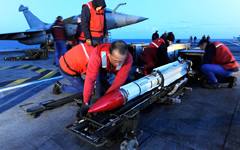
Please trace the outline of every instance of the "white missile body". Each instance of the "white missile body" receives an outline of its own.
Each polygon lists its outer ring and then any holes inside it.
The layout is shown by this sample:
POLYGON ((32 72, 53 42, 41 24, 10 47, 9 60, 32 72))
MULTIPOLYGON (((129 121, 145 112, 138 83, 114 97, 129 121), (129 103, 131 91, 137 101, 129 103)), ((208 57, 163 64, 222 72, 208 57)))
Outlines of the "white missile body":
MULTIPOLYGON (((120 89, 117 89, 110 92, 106 94, 102 97, 90 108, 88 112, 90 113, 94 113, 108 111, 116 108, 121 106, 135 98, 144 94, 150 91, 155 88, 158 88, 159 90, 168 86, 174 82, 187 74, 189 70, 191 65, 191 61, 183 60, 180 57, 179 61, 176 61, 157 68, 153 69, 153 72, 149 75, 148 75, 130 83, 120 87, 120 89)), ((180 81, 180 83, 175 85, 174 89, 168 94, 173 94, 182 83, 187 82, 187 78, 183 79, 185 80, 180 81)))
POLYGON ((124 92, 125 94, 125 102, 127 102, 135 98, 136 97, 145 93, 152 90, 152 89, 157 87, 161 88, 169 85, 174 82, 188 73, 188 69, 190 68, 191 62, 189 61, 183 60, 180 58, 179 57, 179 61, 176 61, 157 68, 153 69, 153 73, 142 78, 132 82, 126 85, 120 87, 120 90, 124 92))

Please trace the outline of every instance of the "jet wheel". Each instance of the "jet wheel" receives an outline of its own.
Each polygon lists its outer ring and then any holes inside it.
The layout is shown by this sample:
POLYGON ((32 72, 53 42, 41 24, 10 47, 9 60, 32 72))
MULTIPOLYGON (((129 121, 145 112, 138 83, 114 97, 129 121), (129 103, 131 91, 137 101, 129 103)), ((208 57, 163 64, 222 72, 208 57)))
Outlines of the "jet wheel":
POLYGON ((120 145, 120 150, 138 150, 138 144, 137 140, 124 140, 120 145))

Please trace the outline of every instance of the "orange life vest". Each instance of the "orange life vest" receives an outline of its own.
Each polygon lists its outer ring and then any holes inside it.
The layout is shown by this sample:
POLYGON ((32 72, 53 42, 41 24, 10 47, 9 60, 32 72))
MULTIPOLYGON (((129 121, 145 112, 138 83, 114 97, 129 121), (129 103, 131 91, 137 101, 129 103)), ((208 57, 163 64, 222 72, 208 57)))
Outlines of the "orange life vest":
POLYGON ((60 66, 59 67, 62 72, 67 75, 72 76, 81 75, 86 73, 87 68, 87 64, 90 56, 94 49, 95 48, 91 46, 86 43, 82 43, 77 45, 71 49, 60 58, 59 61, 60 66))
MULTIPOLYGON (((87 5, 90 11, 91 16, 89 24, 89 26, 88 26, 90 30, 91 37, 99 37, 103 36, 104 32, 104 19, 105 13, 104 9, 99 10, 101 11, 96 11, 94 8, 93 4, 92 6, 92 1, 91 1, 87 3, 82 6, 87 5)), ((82 33, 80 36, 82 36, 83 32, 82 33)))

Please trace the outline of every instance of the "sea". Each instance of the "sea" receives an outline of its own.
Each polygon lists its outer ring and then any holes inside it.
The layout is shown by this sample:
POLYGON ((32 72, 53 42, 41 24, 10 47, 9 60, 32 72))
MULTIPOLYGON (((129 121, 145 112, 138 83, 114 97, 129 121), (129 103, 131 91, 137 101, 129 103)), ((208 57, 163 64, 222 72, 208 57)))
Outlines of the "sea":
MULTIPOLYGON (((1 50, 5 50, 22 49, 31 49, 40 48, 40 45, 28 45, 22 44, 15 40, 0 40, 0 52, 1 50)), ((150 39, 112 39, 112 42, 118 40, 122 40, 126 42, 127 44, 144 43, 149 43, 153 41, 150 39)), ((228 41, 234 41, 234 39, 210 39, 210 43, 212 41, 217 41, 221 42, 228 41)), ((190 40, 188 39, 181 39, 180 42, 182 43, 187 42, 190 40)), ((201 40, 197 39, 196 42, 197 43, 201 40)), ((177 38, 175 41, 178 40, 177 38)), ((193 39, 192 42, 194 42, 193 39)))

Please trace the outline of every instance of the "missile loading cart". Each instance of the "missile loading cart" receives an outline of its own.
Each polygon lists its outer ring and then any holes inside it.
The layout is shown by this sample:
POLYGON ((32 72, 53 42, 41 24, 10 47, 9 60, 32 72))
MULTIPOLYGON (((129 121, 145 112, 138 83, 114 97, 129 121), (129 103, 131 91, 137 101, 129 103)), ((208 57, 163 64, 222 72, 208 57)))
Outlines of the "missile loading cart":
MULTIPOLYGON (((134 98, 129 101, 123 105, 115 109, 109 111, 91 114, 89 113, 85 116, 84 116, 73 124, 70 125, 65 128, 66 131, 83 140, 97 147, 104 146, 102 145, 111 146, 116 142, 120 142, 120 150, 134 149, 134 150, 138 149, 138 143, 137 139, 144 133, 137 129, 139 114, 140 111, 144 110, 148 107, 153 103, 168 103, 172 104, 181 102, 180 98, 183 94, 185 90, 193 90, 190 88, 184 87, 190 77, 199 76, 196 70, 198 67, 204 54, 204 52, 198 49, 190 50, 190 44, 186 44, 175 45, 170 49, 175 49, 170 51, 169 55, 172 60, 176 60, 178 56, 182 56, 178 60, 168 65, 174 68, 167 70, 166 64, 161 70, 161 67, 155 69, 150 76, 153 78, 161 78, 157 83, 153 83, 157 80, 148 81, 143 87, 139 86, 140 88, 140 93, 145 87, 145 92, 134 98), (176 73, 174 67, 178 67, 185 63, 185 68, 183 67, 176 73), (184 69, 184 73, 182 72, 184 69)), ((142 79, 132 81, 139 85, 142 79)), ((144 50, 144 44, 143 47, 137 48, 136 49, 144 50)), ((134 52, 133 54, 135 55, 140 52, 134 52)))
MULTIPOLYGON (((110 146, 116 142, 120 142, 120 150, 131 149, 138 149, 138 144, 137 139, 144 133, 137 129, 139 113, 142 109, 143 110, 153 103, 156 102, 160 103, 164 102, 175 103, 180 103, 181 100, 179 99, 183 94, 184 90, 189 89, 184 86, 188 79, 188 71, 186 67, 186 74, 177 79, 172 82, 168 86, 164 86, 164 79, 158 85, 151 88, 143 94, 129 101, 120 107, 116 109, 110 111, 93 114, 88 114, 84 116, 79 120, 75 123, 66 127, 65 130, 83 140, 97 147, 104 146, 102 145, 110 146)), ((150 75, 153 77, 157 77, 158 76, 162 78, 165 76, 160 74, 162 73, 156 71, 150 75)), ((152 84, 152 81, 146 84, 152 84)), ((139 79, 138 82, 139 83, 141 79, 139 79)))

